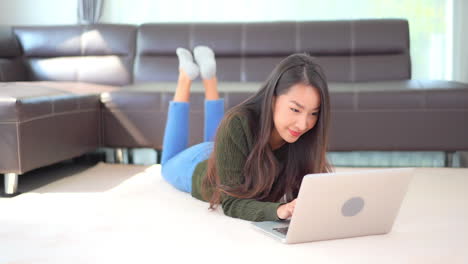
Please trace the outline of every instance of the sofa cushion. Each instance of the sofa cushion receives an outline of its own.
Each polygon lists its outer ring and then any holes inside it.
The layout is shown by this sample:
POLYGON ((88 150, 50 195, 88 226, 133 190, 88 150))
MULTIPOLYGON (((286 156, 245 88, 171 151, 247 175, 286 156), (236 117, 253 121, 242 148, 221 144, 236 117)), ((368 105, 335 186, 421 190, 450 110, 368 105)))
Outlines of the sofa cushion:
POLYGON ((0 58, 12 58, 17 57, 21 55, 21 49, 19 44, 13 32, 12 28, 13 27, 0 25, 0 58))
MULTIPOLYGON (((115 91, 106 92, 101 95, 101 99, 103 106, 103 145, 110 147, 149 147, 157 149, 162 149, 162 139, 164 131, 168 106, 174 95, 175 82, 159 82, 157 83, 148 83, 131 85, 115 91)), ((191 90, 190 107, 191 111, 190 120, 190 132, 189 145, 199 143, 203 136, 203 127, 202 127, 204 115, 204 89, 202 83, 196 82, 192 84, 191 90)), ((260 87, 260 83, 249 83, 225 82, 219 84, 220 95, 225 101, 225 108, 228 109, 238 104, 244 100, 260 87)))
POLYGON ((417 109, 426 111, 442 109, 468 109, 468 90, 464 84, 451 81, 425 81, 411 80, 409 81, 371 82, 357 83, 330 83, 329 85, 332 96, 333 103, 333 108, 339 110, 374 110, 385 109, 398 111, 399 110, 417 109))
POLYGON ((26 80, 26 73, 24 65, 20 57, 22 53, 21 48, 13 32, 13 28, 10 26, 0 26, 0 81, 4 82, 7 81, 17 81, 26 80))
POLYGON ((389 20, 357 20, 300 22, 238 23, 150 24, 139 26, 137 54, 134 70, 134 83, 161 81, 177 81, 178 62, 175 51, 178 46, 191 49, 197 45, 207 45, 213 48, 216 54, 219 81, 238 82, 263 82, 278 62, 288 55, 298 52, 306 52, 316 57, 323 67, 329 80, 339 82, 351 82, 397 80, 407 80, 411 78, 411 66, 409 52, 409 33, 407 20, 391 19, 389 20))
POLYGON ((146 55, 167 55, 174 56, 176 47, 190 48, 190 24, 144 24, 139 27, 137 36, 138 40, 137 53, 139 56, 146 55))
POLYGON ((243 28, 243 37, 242 41, 243 45, 242 53, 237 55, 248 56, 279 56, 283 57, 298 51, 298 48, 296 44, 300 34, 296 29, 297 22, 284 22, 262 23, 255 22, 257 23, 247 23, 243 28))
MULTIPOLYGON (((468 113, 468 89, 462 84, 454 82, 420 81, 406 81, 345 83, 333 82, 329 84, 332 114, 330 144, 330 150, 336 151, 353 150, 444 150, 468 148, 468 142, 459 142, 468 132, 468 123, 464 121, 468 113), (452 137, 445 137, 446 128, 457 125, 457 131, 451 131, 452 137)), ((103 122, 104 126, 103 139, 105 145, 112 147, 144 147, 161 148, 167 112, 168 102, 172 100, 176 84, 173 81, 130 85, 120 90, 102 94, 101 99, 104 105, 103 122)), ((203 133, 203 117, 204 88, 201 82, 194 82, 191 88, 190 145, 201 142, 203 133)), ((219 86, 220 95, 225 101, 226 111, 245 100, 261 87, 261 82, 221 82, 219 86)))
POLYGON ((103 84, 122 85, 132 83, 133 63, 135 52, 136 27, 127 25, 110 25, 55 26, 15 27, 14 31, 21 43, 29 70, 31 80, 62 81, 68 81, 91 82, 103 84))
POLYGON ((330 134, 330 150, 338 151, 380 150, 384 151, 393 150, 421 151, 426 150, 453 151, 463 149, 468 149, 468 141, 464 140, 468 132, 468 123, 466 119, 468 115, 468 90, 464 84, 446 81, 413 81, 406 81, 353 83, 329 83, 332 109, 333 110, 330 134))
POLYGON ((0 122, 24 122, 35 119, 49 116, 82 111, 95 110, 99 110, 100 106, 99 97, 100 92, 113 90, 115 87, 80 83, 67 83, 35 82, 15 82, 11 83, 5 82, 0 84, 0 122))
POLYGON ((22 61, 20 58, 0 58, 0 81, 3 82, 22 81, 26 80, 26 70, 22 61))

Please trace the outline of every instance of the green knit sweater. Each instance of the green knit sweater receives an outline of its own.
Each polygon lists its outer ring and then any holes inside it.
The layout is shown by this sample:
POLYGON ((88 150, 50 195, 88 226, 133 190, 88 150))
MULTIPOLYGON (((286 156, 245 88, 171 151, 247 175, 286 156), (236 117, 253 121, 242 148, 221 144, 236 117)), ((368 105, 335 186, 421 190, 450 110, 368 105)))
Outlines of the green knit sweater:
MULTIPOLYGON (((246 116, 239 114, 235 114, 228 122, 224 129, 219 129, 217 133, 216 156, 216 165, 221 184, 226 185, 233 185, 243 183, 243 169, 248 156, 253 147, 253 139, 248 120, 246 116)), ((277 208, 282 204, 278 202, 263 202, 252 199, 241 199, 222 194, 221 204, 225 215, 251 221, 272 221, 279 220, 277 213, 277 208)), ((203 179, 206 175, 207 169, 207 161, 205 160, 197 165, 194 172, 192 180, 192 196, 198 199, 203 200, 201 193, 201 188, 203 179)), ((281 164, 285 159, 287 148, 287 143, 273 153, 281 164)))

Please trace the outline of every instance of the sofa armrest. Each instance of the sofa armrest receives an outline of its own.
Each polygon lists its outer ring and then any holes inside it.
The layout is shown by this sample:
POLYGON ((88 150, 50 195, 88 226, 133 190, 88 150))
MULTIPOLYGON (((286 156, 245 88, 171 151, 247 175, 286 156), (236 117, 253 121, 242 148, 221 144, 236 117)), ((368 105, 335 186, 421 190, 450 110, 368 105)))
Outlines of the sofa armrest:
POLYGON ((23 81, 27 81, 27 76, 25 67, 20 58, 8 59, 10 58, 0 58, 0 81, 2 82, 23 81))
POLYGON ((15 81, 26 81, 27 77, 26 70, 21 58, 22 52, 21 48, 14 34, 11 26, 0 25, 0 81, 4 82, 15 81))

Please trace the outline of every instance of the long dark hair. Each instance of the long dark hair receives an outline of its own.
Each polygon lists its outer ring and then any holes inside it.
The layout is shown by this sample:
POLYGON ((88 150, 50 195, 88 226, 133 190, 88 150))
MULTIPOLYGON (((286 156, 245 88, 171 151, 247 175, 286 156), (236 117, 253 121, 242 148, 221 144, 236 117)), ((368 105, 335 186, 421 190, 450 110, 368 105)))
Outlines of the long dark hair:
POLYGON ((225 194, 242 199, 254 199, 262 201, 278 202, 282 197, 286 196, 286 201, 290 201, 297 196, 302 179, 306 174, 328 172, 333 170, 327 161, 326 156, 330 115, 330 103, 327 82, 321 67, 307 54, 302 53, 291 55, 281 61, 272 72, 259 91, 240 104, 230 109, 226 114, 218 129, 226 125, 232 117, 239 114, 246 115, 249 121, 254 144, 243 169, 244 179, 242 183, 236 186, 221 185, 215 162, 217 141, 215 138, 215 148, 208 161, 207 175, 203 178, 202 189, 202 196, 210 202, 210 209, 215 208, 222 200, 221 195, 225 194), (269 144, 270 136, 274 127, 272 107, 274 97, 287 93, 292 86, 299 83, 311 86, 319 90, 321 101, 319 115, 316 126, 301 136, 296 142, 287 145, 287 156, 285 164, 279 164, 269 144))

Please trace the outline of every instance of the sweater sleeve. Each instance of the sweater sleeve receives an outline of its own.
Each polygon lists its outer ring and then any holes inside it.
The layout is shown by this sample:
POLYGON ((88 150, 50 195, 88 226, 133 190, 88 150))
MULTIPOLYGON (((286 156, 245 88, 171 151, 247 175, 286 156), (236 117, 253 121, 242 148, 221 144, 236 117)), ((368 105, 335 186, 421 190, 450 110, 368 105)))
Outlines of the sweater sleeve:
MULTIPOLYGON (((248 140, 246 123, 243 124, 239 116, 233 116, 226 126, 218 131, 216 149, 216 160, 217 172, 220 178, 221 185, 237 185, 242 183, 244 179, 243 170, 249 152, 248 145, 248 140)), ((222 207, 225 215, 251 221, 272 221, 279 220, 277 213, 277 209, 282 203, 267 202, 263 202, 252 199, 241 199, 223 194, 222 199, 222 207)))

